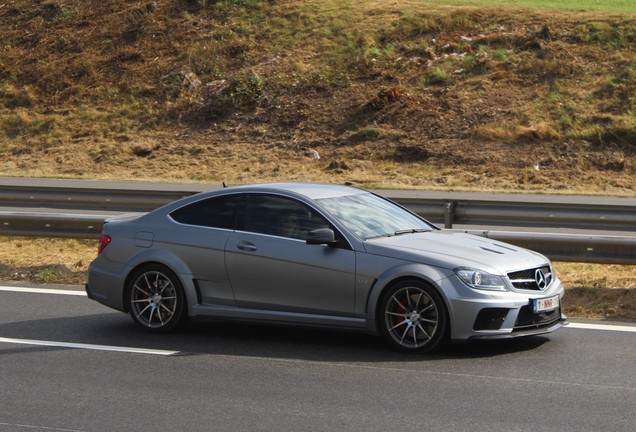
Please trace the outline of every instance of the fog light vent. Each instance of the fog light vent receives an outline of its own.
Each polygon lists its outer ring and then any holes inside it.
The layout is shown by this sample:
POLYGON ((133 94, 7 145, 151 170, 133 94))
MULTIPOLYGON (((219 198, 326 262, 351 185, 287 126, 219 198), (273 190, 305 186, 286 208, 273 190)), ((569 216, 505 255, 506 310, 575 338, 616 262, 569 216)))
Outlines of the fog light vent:
POLYGON ((473 329, 476 330, 497 330, 501 328, 507 316, 509 309, 505 308, 485 308, 480 311, 475 321, 473 329))

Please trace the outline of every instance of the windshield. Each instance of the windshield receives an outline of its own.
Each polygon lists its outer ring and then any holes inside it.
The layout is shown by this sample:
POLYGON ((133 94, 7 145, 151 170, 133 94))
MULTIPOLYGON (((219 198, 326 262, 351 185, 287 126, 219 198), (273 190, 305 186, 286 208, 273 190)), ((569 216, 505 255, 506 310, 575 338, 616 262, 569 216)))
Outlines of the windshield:
POLYGON ((320 199, 316 200, 321 206, 333 215, 350 231, 364 240, 376 237, 397 235, 416 232, 433 231, 432 227, 420 218, 387 200, 369 193, 360 194, 320 199))

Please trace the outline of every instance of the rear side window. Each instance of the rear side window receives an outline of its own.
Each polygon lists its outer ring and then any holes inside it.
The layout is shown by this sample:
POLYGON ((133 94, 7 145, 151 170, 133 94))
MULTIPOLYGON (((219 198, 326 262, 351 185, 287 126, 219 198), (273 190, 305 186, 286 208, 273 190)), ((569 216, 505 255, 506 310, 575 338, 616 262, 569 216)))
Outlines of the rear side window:
POLYGON ((174 211, 169 215, 176 221, 183 224, 217 228, 234 229, 237 210, 241 201, 241 195, 227 195, 196 202, 174 211))

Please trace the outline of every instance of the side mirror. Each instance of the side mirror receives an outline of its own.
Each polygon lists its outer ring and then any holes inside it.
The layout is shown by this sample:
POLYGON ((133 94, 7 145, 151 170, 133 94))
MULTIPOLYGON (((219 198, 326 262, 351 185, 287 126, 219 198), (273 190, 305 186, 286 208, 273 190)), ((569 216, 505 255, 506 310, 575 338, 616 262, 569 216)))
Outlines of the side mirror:
POLYGON ((335 239, 335 235, 333 230, 328 228, 322 228, 311 231, 307 233, 306 243, 309 245, 333 245, 337 243, 335 239))

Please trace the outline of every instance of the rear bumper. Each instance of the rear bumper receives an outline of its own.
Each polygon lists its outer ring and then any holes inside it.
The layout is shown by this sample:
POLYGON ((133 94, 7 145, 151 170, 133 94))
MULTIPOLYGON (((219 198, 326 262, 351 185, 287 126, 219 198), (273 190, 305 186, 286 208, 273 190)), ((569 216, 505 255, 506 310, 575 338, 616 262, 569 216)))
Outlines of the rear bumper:
POLYGON ((122 276, 120 273, 103 269, 91 264, 88 273, 88 280, 85 286, 86 293, 88 298, 120 311, 124 311, 123 296, 122 289, 123 285, 122 276))

